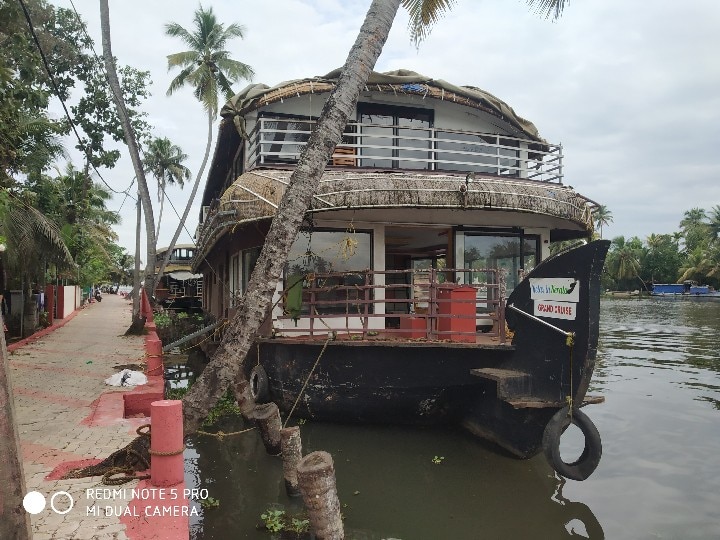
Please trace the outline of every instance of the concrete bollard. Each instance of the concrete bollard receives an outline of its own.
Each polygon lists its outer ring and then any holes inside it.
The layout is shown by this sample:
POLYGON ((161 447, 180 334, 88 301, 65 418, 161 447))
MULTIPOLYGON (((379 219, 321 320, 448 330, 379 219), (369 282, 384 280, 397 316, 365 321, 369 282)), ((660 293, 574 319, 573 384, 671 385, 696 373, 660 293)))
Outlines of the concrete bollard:
POLYGON ((302 443, 300 433, 300 428, 296 426, 280 429, 281 443, 281 447, 285 485, 287 495, 291 497, 297 497, 301 495, 298 485, 297 470, 297 466, 302 457, 302 443))
POLYGON ((307 455, 298 463, 297 470, 298 482, 309 517, 310 525, 310 530, 318 540, 343 540, 344 534, 340 504, 337 492, 334 467, 331 455, 323 451, 316 451, 307 455))
POLYGON ((262 440, 268 454, 275 455, 279 455, 281 451, 281 442, 280 431, 282 427, 278 406, 274 403, 269 403, 255 406, 253 413, 253 418, 256 422, 260 432, 262 440))
POLYGON ((158 376, 163 375, 163 364, 162 341, 158 338, 156 333, 151 333, 146 339, 145 346, 146 344, 146 354, 147 358, 146 367, 146 376, 154 375, 158 376))
POLYGON ((184 481, 183 434, 182 401, 178 400, 159 400, 151 403, 151 438, 150 453, 151 457, 150 476, 151 484, 158 487, 167 487, 176 485, 184 481))

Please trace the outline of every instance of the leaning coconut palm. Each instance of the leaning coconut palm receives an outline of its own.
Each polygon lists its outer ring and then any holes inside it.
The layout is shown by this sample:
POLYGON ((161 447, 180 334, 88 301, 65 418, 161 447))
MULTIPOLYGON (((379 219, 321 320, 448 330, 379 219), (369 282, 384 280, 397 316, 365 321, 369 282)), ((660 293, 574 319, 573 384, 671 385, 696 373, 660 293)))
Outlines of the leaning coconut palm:
MULTIPOLYGON (((125 139, 138 183, 138 194, 145 212, 144 212, 146 235, 146 254, 147 258, 146 275, 144 286, 146 291, 151 295, 154 290, 155 276, 153 271, 156 258, 156 247, 155 226, 151 199, 140 157, 137 140, 125 103, 119 81, 111 46, 108 0, 100 0, 100 8, 103 50, 103 57, 109 82, 122 126, 125 139)), ((139 302, 133 302, 133 329, 142 329, 144 322, 139 313, 139 302)), ((134 290, 139 290, 140 284, 136 281, 134 290)))
MULTIPOLYGON (((194 432, 208 412, 230 385, 243 376, 240 367, 271 307, 272 296, 291 248, 327 163, 336 146, 340 141, 347 122, 388 37, 394 19, 401 3, 408 9, 414 20, 433 22, 452 5, 452 1, 434 0, 373 0, 357 38, 350 51, 336 86, 328 98, 290 179, 288 187, 279 205, 246 291, 239 304, 237 313, 227 327, 221 345, 201 375, 183 399, 184 426, 186 434, 194 432), (436 16, 422 15, 432 11, 436 16)), ((566 0, 530 0, 532 5, 550 6, 560 12, 566 0)))
POLYGON ((213 134, 213 123, 218 111, 220 94, 227 100, 233 95, 232 85, 242 79, 251 80, 255 72, 249 65, 230 58, 230 52, 225 49, 228 41, 234 38, 244 38, 245 27, 234 23, 226 27, 218 22, 212 8, 204 9, 201 5, 194 15, 194 27, 191 32, 176 23, 166 24, 166 35, 179 38, 188 46, 190 50, 168 55, 168 70, 178 67, 182 70, 171 82, 166 95, 171 95, 184 86, 189 86, 208 114, 208 133, 205 153, 186 206, 177 228, 158 271, 158 276, 162 274, 172 254, 173 248, 183 229, 192 205, 210 153, 213 134))
POLYGON ((175 145, 166 137, 151 140, 146 151, 143 163, 148 172, 156 178, 158 185, 158 200, 160 204, 159 213, 155 234, 157 239, 159 233, 163 212, 166 186, 174 184, 183 187, 186 180, 190 180, 191 172, 183 163, 188 157, 179 146, 175 145))

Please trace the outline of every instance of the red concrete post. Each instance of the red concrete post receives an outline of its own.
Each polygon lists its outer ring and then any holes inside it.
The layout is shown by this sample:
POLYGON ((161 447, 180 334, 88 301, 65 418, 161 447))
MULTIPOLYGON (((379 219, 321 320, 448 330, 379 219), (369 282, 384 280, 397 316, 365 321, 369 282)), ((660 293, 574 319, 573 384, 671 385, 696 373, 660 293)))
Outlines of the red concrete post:
POLYGON ((45 308, 48 315, 48 324, 52 325, 54 321, 54 309, 55 305, 54 292, 54 285, 46 285, 45 292, 45 308))
POLYGON ((151 484, 158 487, 167 487, 176 485, 184 481, 183 436, 182 402, 178 400, 159 400, 151 403, 151 443, 150 452, 151 456, 150 477, 151 484))
POLYGON ((147 361, 146 364, 146 375, 150 376, 154 375, 159 376, 163 375, 163 362, 162 341, 158 338, 157 333, 153 332, 146 337, 145 345, 147 361))
POLYGON ((144 288, 141 291, 141 316, 146 317, 146 322, 153 321, 153 314, 149 299, 144 288))
POLYGON ((57 308, 58 318, 62 320, 65 316, 65 287, 63 286, 58 287, 57 308))

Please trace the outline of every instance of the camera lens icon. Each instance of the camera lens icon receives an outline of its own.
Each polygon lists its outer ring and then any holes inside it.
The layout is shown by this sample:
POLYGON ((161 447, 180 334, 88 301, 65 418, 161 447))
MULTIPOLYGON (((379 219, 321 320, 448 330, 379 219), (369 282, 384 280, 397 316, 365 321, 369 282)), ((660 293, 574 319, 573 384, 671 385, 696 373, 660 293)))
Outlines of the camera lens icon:
MULTIPOLYGON (((59 491, 52 494, 50 498, 50 508, 57 514, 63 515, 69 513, 72 509, 74 505, 74 499, 67 491, 59 491)), ((47 500, 43 494, 37 491, 32 491, 27 493, 23 499, 23 506, 27 512, 33 515, 38 514, 44 510, 47 504, 47 500)))

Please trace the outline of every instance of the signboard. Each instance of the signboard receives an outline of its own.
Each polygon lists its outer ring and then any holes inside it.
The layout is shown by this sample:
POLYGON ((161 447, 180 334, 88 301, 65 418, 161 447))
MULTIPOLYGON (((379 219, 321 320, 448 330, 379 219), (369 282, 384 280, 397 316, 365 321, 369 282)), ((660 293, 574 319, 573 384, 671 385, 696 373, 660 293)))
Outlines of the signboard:
POLYGON ((580 285, 579 281, 573 278, 530 278, 530 284, 531 298, 534 300, 551 300, 563 302, 579 302, 579 293, 580 285))
POLYGON ((534 304, 534 315, 540 317, 544 317, 569 320, 575 320, 577 312, 577 304, 568 302, 545 301, 537 300, 534 304))

